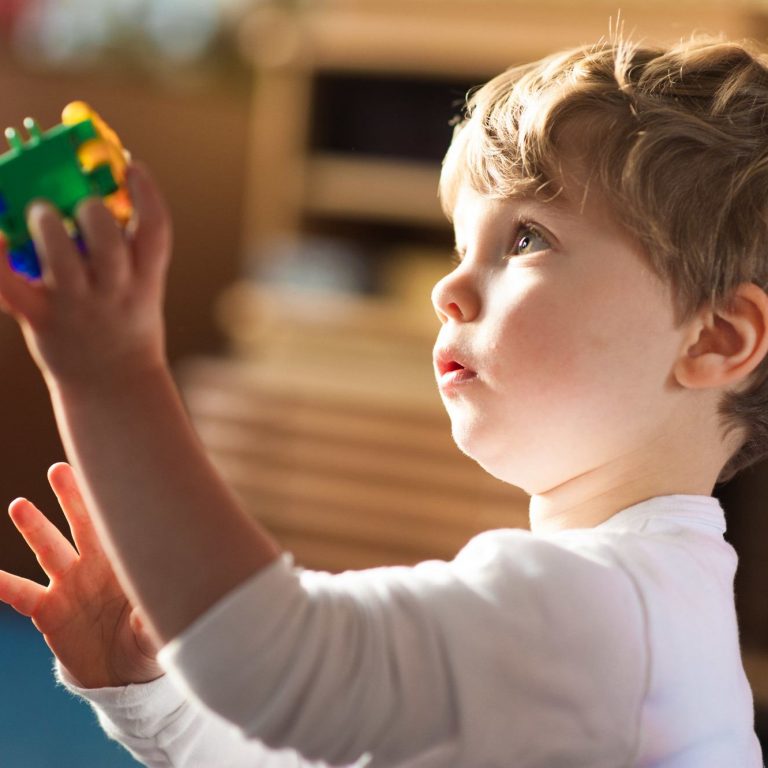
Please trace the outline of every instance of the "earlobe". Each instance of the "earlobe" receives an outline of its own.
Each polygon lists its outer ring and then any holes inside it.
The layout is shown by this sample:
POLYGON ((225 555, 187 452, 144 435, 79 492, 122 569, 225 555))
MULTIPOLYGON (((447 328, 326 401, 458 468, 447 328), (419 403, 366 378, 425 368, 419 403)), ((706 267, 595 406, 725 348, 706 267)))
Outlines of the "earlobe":
POLYGON ((745 380, 763 359, 768 351, 768 294, 754 283, 743 283, 734 292, 731 304, 726 308, 715 310, 708 308, 697 315, 691 323, 673 372, 677 381, 686 388, 697 389, 722 387, 745 380))

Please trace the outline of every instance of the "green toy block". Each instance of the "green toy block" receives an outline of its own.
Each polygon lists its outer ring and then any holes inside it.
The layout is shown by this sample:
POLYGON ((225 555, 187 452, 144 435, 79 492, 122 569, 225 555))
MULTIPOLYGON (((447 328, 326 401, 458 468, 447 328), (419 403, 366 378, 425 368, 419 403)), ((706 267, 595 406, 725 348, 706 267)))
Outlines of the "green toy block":
POLYGON ((8 128, 5 133, 11 149, 0 157, 0 228, 8 240, 12 267, 17 271, 34 278, 40 276, 40 267, 26 223, 25 213, 28 206, 35 199, 44 199, 56 207, 65 218, 72 220, 77 204, 86 197, 93 196, 105 197, 119 189, 108 165, 97 166, 91 173, 83 171, 78 156, 78 149, 87 141, 99 138, 92 121, 88 120, 72 125, 59 125, 43 133, 34 120, 28 118, 23 122, 29 133, 29 140, 25 143, 14 128, 8 128))

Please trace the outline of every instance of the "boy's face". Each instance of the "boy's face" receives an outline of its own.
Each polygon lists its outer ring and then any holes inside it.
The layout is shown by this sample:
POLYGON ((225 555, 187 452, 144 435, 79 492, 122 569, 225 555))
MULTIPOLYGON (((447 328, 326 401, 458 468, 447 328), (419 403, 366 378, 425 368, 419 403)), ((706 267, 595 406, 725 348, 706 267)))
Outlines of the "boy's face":
POLYGON ((639 245, 619 227, 597 200, 591 198, 582 212, 578 204, 489 199, 466 187, 460 190, 454 212, 456 243, 462 261, 434 287, 432 299, 442 325, 435 347, 435 372, 457 445, 493 475, 533 493, 542 493, 583 474, 607 467, 644 466, 658 440, 674 427, 682 389, 670 374, 682 345, 682 331, 674 327, 671 293, 643 262, 639 245), (455 360, 470 371, 450 374, 450 360, 455 360))

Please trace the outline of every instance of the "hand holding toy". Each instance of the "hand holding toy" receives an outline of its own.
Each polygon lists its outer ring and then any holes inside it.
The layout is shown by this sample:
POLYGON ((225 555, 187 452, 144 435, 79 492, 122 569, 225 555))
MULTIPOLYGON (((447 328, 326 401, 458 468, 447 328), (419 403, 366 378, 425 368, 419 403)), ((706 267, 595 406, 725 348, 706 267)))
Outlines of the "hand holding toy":
POLYGON ((33 200, 43 198, 55 206, 63 216, 71 235, 82 247, 73 218, 78 203, 90 196, 103 197, 106 206, 123 226, 131 218, 132 208, 125 184, 125 170, 129 156, 117 135, 96 112, 83 102, 77 101, 66 106, 62 114, 62 123, 43 133, 34 119, 26 118, 23 123, 30 137, 26 144, 15 129, 7 128, 5 134, 11 149, 0 157, 0 229, 8 241, 11 263, 14 270, 34 279, 40 277, 41 272, 37 254, 26 224, 26 208, 33 200))

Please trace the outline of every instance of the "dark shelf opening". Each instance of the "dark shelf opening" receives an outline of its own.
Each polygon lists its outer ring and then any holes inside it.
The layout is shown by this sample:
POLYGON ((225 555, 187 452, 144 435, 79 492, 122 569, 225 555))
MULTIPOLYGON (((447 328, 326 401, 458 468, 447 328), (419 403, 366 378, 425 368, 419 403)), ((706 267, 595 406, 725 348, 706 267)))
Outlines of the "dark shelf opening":
POLYGON ((424 161, 440 161, 446 152, 452 136, 452 120, 462 113, 467 92, 483 81, 432 79, 422 77, 322 72, 313 80, 311 151, 319 151, 424 161))

